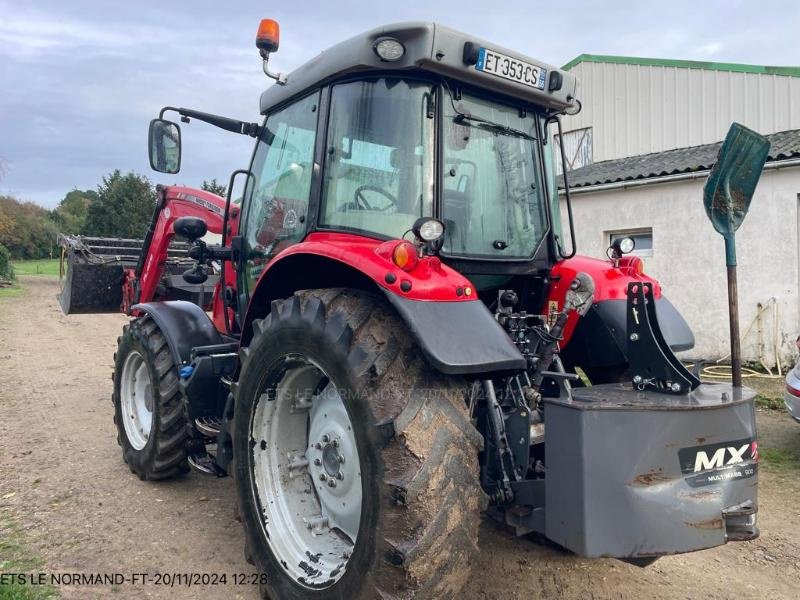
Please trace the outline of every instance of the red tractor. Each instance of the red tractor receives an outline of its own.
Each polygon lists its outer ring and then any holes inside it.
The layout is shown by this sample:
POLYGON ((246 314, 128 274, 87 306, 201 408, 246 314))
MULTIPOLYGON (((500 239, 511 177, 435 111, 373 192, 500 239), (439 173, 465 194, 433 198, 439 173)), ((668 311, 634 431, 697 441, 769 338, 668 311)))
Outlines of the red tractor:
POLYGON ((150 166, 163 173, 177 173, 181 160, 180 127, 163 118, 167 111, 257 139, 250 167, 232 174, 227 200, 193 189, 161 186, 154 218, 138 257, 100 248, 98 240, 73 240, 62 306, 100 298, 130 314, 115 357, 113 402, 120 446, 131 470, 144 480, 178 477, 192 466, 210 475, 234 475, 248 558, 267 576, 263 594, 275 598, 453 598, 467 579, 483 513, 524 534, 537 532, 581 556, 611 556, 644 565, 662 555, 697 550, 756 536, 757 449, 752 391, 721 384, 702 384, 672 354, 693 347, 693 334, 634 255, 630 238, 614 241, 607 261, 575 256, 571 209, 568 251, 562 233, 551 140, 561 115, 579 109, 574 75, 486 41, 432 23, 404 23, 375 29, 333 47, 287 76, 270 72, 266 60, 278 47, 278 25, 265 19, 257 36, 265 73, 277 81, 261 95, 262 123, 249 123, 182 108, 165 107, 149 127, 150 166), (230 200, 240 175, 241 203, 230 200), (208 230, 222 235, 217 245, 205 238, 208 230))

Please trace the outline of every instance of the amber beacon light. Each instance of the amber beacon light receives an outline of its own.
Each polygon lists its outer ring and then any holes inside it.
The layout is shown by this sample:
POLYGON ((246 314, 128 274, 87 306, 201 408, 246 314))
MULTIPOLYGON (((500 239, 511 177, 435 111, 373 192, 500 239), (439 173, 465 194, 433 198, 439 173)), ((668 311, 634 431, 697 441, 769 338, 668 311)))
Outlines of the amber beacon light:
POLYGON ((277 51, 279 46, 280 28, 278 22, 272 19, 262 19, 259 25, 256 38, 256 46, 264 53, 272 53, 277 51))
POLYGON ((270 54, 276 52, 279 46, 280 30, 278 22, 272 19, 261 19, 256 37, 256 45, 263 60, 263 71, 267 76, 276 80, 278 84, 282 85, 286 83, 286 76, 280 73, 270 71, 268 67, 268 62, 270 54))

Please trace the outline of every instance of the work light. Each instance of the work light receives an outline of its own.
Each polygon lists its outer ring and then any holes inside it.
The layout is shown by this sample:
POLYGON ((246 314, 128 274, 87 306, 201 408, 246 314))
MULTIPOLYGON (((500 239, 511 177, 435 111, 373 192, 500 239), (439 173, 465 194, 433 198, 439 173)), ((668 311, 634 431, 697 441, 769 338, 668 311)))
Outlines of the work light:
POLYGON ((621 237, 613 240, 610 247, 611 253, 618 258, 625 254, 631 253, 635 247, 635 242, 633 238, 629 237, 621 237))
POLYGON ((427 242, 433 242, 441 238, 444 233, 444 224, 440 221, 433 218, 422 218, 417 220, 412 228, 412 232, 421 240, 427 242))
POLYGON ((619 247, 622 254, 627 254, 633 251, 635 246, 635 242, 633 238, 627 237, 623 237, 619 242, 619 247))
POLYGON ((401 42, 393 38, 386 37, 376 41, 373 48, 377 55, 384 61, 391 62, 399 60, 405 54, 405 48, 401 42))

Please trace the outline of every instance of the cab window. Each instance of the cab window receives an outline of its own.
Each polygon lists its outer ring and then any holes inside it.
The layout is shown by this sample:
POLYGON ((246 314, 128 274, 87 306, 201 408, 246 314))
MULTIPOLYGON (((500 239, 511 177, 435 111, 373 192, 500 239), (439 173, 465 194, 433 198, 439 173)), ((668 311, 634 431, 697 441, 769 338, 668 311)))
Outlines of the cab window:
POLYGON ((464 93, 460 99, 444 102, 444 138, 442 210, 445 227, 444 253, 449 255, 506 259, 530 258, 545 236, 548 226, 545 204, 537 158, 538 146, 535 113, 521 113, 518 108, 464 93))
POLYGON ((400 237, 409 230, 418 217, 432 215, 433 191, 433 120, 427 116, 432 88, 430 84, 393 78, 385 78, 372 81, 361 81, 336 85, 332 90, 320 223, 321 228, 348 229, 384 237, 400 237))
POLYGON ((248 212, 243 233, 246 250, 246 262, 245 283, 250 291, 268 261, 281 250, 301 240, 305 236, 307 225, 307 214, 312 177, 314 148, 316 134, 318 94, 314 94, 268 116, 255 153, 251 169, 253 176, 244 195, 248 198, 248 212))

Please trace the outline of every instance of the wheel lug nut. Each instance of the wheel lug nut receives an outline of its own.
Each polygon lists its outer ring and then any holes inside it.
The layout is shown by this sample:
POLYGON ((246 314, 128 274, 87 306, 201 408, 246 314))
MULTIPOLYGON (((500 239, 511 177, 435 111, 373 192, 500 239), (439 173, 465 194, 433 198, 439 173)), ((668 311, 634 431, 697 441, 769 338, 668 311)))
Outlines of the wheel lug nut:
POLYGON ((325 473, 320 473, 319 477, 320 481, 326 481, 327 477, 325 473))
POLYGON ((322 439, 322 442, 327 444, 328 443, 330 439, 328 435, 326 434, 324 434, 321 439, 322 439))
POLYGON ((341 472, 338 472, 336 476, 337 479, 342 480, 345 478, 341 472))
POLYGON ((321 460, 317 458, 318 459, 314 459, 314 465, 316 466, 320 466, 321 464, 321 460))
POLYGON ((344 464, 345 462, 345 458, 343 455, 339 455, 338 458, 338 460, 340 464, 344 464))
POLYGON ((328 484, 330 488, 336 487, 336 482, 334 479, 330 479, 329 481, 328 479, 328 484))
POLYGON ((334 439, 332 442, 332 444, 334 448, 338 448, 339 446, 339 441, 338 439, 334 439))
POLYGON ((320 443, 316 443, 315 446, 315 447, 317 450, 321 450, 322 449, 322 445, 320 443))

